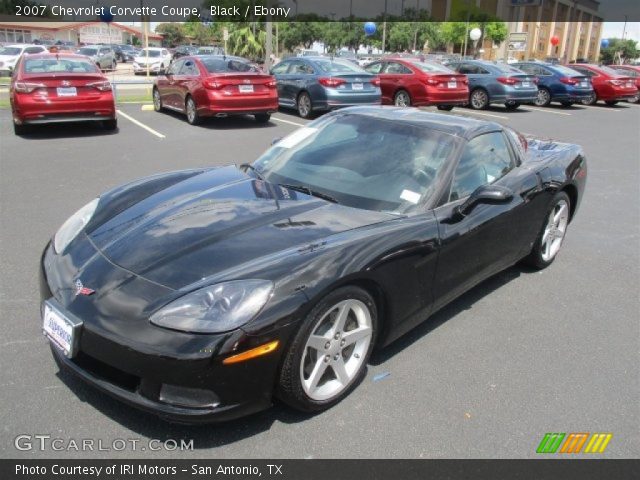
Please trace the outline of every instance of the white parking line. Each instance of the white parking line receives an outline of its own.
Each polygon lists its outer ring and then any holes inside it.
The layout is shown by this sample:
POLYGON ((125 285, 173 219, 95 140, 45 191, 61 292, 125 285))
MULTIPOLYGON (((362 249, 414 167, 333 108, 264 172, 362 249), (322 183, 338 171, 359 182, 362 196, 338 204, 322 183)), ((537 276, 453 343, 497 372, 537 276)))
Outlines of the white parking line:
POLYGON ((273 116, 272 115, 271 119, 276 121, 292 125, 302 127, 303 127, 307 124, 294 122, 287 120, 286 120, 273 116))
POLYGON ((117 110, 118 114, 119 114, 133 123, 146 130, 161 139, 166 138, 166 136, 160 133, 148 126, 144 124, 120 110, 117 110))
POLYGON ((509 120, 509 117, 492 114, 483 112, 480 112, 472 110, 467 110, 463 112, 457 111, 452 112, 459 115, 470 114, 471 114, 490 117, 497 118, 505 120, 509 120))
POLYGON ((579 105, 580 107, 584 107, 593 109, 597 109, 603 111, 611 112, 620 113, 620 110, 615 109, 610 107, 604 107, 589 105, 579 105))
POLYGON ((539 111, 545 113, 555 114, 558 115, 571 116, 572 114, 571 113, 563 112, 556 111, 552 109, 547 109, 529 106, 524 107, 523 106, 519 107, 523 110, 528 111, 539 111))

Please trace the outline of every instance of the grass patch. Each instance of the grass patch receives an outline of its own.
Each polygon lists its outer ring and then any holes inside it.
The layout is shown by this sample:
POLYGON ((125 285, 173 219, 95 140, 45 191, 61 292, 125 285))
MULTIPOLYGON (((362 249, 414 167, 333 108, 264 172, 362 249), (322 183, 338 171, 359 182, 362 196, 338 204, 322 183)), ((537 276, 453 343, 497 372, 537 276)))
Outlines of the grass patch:
POLYGON ((3 85, 9 85, 11 81, 11 77, 0 77, 0 86, 3 85))

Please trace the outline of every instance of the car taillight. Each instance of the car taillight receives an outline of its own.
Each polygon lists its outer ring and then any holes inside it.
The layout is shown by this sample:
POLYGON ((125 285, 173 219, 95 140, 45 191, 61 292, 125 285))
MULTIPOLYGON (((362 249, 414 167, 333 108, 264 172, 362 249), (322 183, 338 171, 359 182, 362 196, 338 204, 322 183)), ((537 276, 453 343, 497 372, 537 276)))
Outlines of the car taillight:
POLYGON ((225 84, 216 80, 207 80, 203 81, 203 86, 208 89, 220 89, 225 86, 225 84))
POLYGON ((615 86, 622 86, 624 85, 624 81, 620 80, 608 80, 609 83, 615 86))
POLYGON ((533 83, 537 85, 539 82, 539 78, 537 77, 535 77, 532 79, 533 83))
POLYGON ((501 83, 507 85, 514 85, 518 83, 519 82, 517 79, 510 77, 498 77, 496 80, 501 83))
POLYGON ((434 86, 439 84, 440 83, 438 79, 431 77, 427 77, 421 79, 423 83, 434 86))
POLYGON ((46 85, 41 83, 20 82, 16 82, 14 86, 15 91, 21 93, 30 93, 40 88, 46 88, 46 85))
POLYGON ((559 79, 561 83, 562 83, 570 85, 575 85, 579 83, 579 80, 571 77, 562 77, 559 79))
POLYGON ((369 82, 374 86, 378 87, 382 84, 381 83, 380 79, 376 77, 377 78, 374 78, 369 82))
POLYGON ((87 84, 88 87, 92 87, 95 88, 100 91, 111 91, 112 89, 111 83, 108 81, 101 81, 99 82, 95 82, 87 84))
POLYGON ((326 87, 335 88, 346 83, 346 81, 342 79, 329 77, 322 77, 318 79, 318 82, 322 85, 326 87))
POLYGON ((275 79, 273 80, 271 80, 266 84, 268 88, 275 88, 277 87, 277 83, 275 79))

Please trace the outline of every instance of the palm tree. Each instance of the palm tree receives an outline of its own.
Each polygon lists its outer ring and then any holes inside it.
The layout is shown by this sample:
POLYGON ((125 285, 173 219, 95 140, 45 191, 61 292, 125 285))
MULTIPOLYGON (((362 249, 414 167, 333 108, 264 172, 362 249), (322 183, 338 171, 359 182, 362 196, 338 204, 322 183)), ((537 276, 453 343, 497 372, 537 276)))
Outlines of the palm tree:
POLYGON ((253 59, 263 57, 265 50, 266 36, 266 32, 259 28, 254 36, 253 30, 250 25, 243 26, 239 26, 230 33, 228 44, 229 53, 240 56, 253 59))

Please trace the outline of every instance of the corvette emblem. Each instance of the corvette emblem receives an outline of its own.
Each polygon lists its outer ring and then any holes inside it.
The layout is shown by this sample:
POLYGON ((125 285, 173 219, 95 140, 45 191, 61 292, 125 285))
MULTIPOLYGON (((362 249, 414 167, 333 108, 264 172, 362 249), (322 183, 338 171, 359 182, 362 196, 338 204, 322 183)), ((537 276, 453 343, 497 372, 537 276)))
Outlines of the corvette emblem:
POLYGON ((96 292, 94 290, 83 286, 83 284, 79 278, 75 282, 75 294, 76 296, 81 295, 89 296, 90 295, 96 292))

